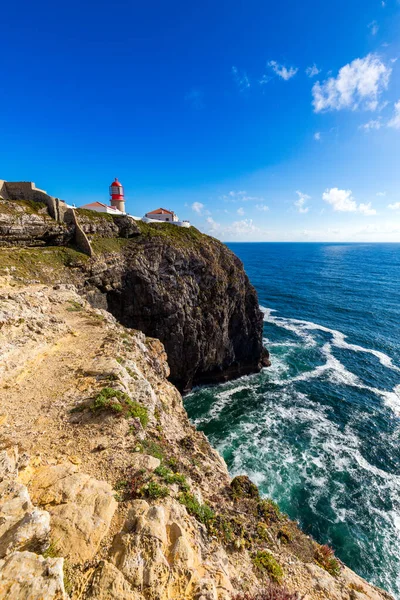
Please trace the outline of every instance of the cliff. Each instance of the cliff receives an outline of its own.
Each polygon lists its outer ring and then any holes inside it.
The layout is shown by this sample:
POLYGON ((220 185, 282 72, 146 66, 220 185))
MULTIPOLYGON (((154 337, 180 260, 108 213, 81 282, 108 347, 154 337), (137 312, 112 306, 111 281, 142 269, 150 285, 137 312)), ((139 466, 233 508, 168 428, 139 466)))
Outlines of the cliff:
MULTIPOLYGON (((245 476, 230 480, 225 463, 189 422, 179 393, 168 380, 169 369, 162 343, 138 331, 124 328, 106 311, 92 308, 77 292, 73 285, 27 283, 26 261, 20 260, 23 253, 46 253, 46 249, 13 250, 19 257, 0 274, 0 391, 2 400, 0 421, 0 597, 6 600, 293 600, 300 597, 310 600, 388 600, 390 596, 368 584, 338 561, 329 548, 321 546, 300 531, 271 500, 261 498, 255 485, 245 476)), ((64 278, 63 271, 80 276, 90 259, 81 262, 78 255, 60 248, 50 260, 44 260, 36 270, 40 277, 54 277, 56 270, 64 278)))
MULTIPOLYGON (((188 391, 193 385, 222 381, 258 371, 268 364, 268 352, 262 347, 262 315, 259 309, 257 296, 244 271, 242 263, 225 245, 193 228, 184 229, 168 224, 146 224, 127 217, 116 217, 77 209, 76 214, 80 229, 86 236, 92 258, 88 261, 81 260, 80 272, 68 273, 55 269, 55 280, 67 282, 73 280, 82 294, 95 306, 108 309, 122 324, 139 330, 162 341, 166 349, 171 373, 171 381, 182 391, 188 391)), ((50 246, 43 255, 37 253, 31 271, 33 277, 41 279, 41 255, 49 259, 52 252, 57 262, 57 254, 51 246, 58 245, 65 246, 76 237, 72 218, 61 224, 46 214, 46 208, 34 202, 0 201, 0 246, 50 246)))

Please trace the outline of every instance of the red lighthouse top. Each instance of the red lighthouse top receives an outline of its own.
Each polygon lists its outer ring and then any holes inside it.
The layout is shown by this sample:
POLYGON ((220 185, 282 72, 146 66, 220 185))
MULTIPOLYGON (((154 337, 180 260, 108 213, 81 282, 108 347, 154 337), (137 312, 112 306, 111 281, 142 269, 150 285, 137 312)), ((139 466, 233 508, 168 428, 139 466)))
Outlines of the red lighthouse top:
POLYGON ((116 177, 114 181, 110 186, 110 190, 111 200, 113 201, 124 200, 124 194, 123 187, 116 177))

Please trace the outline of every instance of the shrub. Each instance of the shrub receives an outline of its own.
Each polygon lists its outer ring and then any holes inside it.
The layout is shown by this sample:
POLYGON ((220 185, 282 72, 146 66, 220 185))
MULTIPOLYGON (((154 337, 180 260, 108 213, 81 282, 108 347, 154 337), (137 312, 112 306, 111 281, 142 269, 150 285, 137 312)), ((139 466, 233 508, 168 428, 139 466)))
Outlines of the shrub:
POLYGON ((155 499, 164 498, 169 495, 169 491, 167 487, 159 485, 158 483, 152 481, 140 487, 139 494, 144 497, 151 499, 155 499))
POLYGON ((293 540, 293 536, 291 531, 290 531, 288 527, 284 526, 280 528, 278 532, 277 537, 281 542, 286 544, 291 542, 293 540))
POLYGON ((273 556, 272 554, 266 551, 258 551, 253 558, 253 562, 256 568, 260 570, 261 572, 267 574, 275 583, 280 583, 283 577, 283 572, 282 568, 273 556))
POLYGON ((330 574, 335 577, 340 575, 340 565, 337 559, 335 558, 333 549, 326 545, 316 545, 315 549, 314 558, 318 565, 325 569, 330 574))
POLYGON ((126 418, 134 417, 139 419, 143 427, 147 426, 149 418, 147 408, 135 401, 131 400, 128 394, 119 390, 109 387, 105 387, 97 394, 89 408, 94 412, 104 410, 109 410, 116 413, 123 413, 126 418))
POLYGON ((183 492, 179 498, 179 502, 184 505, 189 513, 193 516, 200 522, 206 525, 210 525, 215 516, 213 511, 208 505, 204 504, 200 504, 198 500, 194 496, 188 492, 183 492))
POLYGON ((163 479, 165 483, 170 484, 178 484, 182 491, 188 491, 189 487, 183 474, 174 473, 166 467, 161 465, 153 471, 163 479))
POLYGON ((234 478, 231 482, 230 486, 233 499, 246 498, 259 498, 259 492, 257 487, 247 476, 243 475, 234 478))
POLYGON ((259 502, 257 506, 257 511, 259 515, 262 519, 268 523, 277 522, 282 519, 282 515, 278 505, 274 501, 270 499, 264 499, 259 502))

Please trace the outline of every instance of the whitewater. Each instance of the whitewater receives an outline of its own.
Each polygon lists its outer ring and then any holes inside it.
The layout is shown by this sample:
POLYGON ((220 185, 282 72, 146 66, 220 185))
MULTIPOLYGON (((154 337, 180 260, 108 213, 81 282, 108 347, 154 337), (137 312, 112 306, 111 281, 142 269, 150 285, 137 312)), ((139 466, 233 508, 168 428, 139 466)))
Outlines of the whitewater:
POLYGON ((197 389, 184 400, 193 423, 205 432, 211 442, 224 457, 232 475, 247 473, 257 484, 264 495, 271 497, 310 534, 320 542, 332 545, 340 558, 369 581, 386 589, 400 600, 400 329, 400 245, 274 244, 232 244, 231 248, 243 261, 251 281, 257 290, 264 319, 264 343, 271 353, 272 366, 258 374, 217 386, 197 389))

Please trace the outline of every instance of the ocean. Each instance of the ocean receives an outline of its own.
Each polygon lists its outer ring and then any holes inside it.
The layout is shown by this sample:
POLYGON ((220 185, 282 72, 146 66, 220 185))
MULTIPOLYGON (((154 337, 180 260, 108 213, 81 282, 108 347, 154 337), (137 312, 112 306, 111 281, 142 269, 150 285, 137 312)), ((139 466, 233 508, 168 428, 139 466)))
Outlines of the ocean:
POLYGON ((185 398, 185 405, 192 422, 206 434, 211 443, 223 456, 232 475, 247 473, 264 495, 273 498, 288 515, 299 522, 303 530, 320 542, 331 544, 338 557, 367 580, 387 590, 400 600, 400 244, 276 243, 229 243, 229 247, 243 262, 250 280, 258 292, 260 307, 264 314, 264 341, 271 354, 272 366, 258 374, 220 385, 198 388, 185 398))

